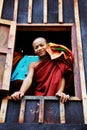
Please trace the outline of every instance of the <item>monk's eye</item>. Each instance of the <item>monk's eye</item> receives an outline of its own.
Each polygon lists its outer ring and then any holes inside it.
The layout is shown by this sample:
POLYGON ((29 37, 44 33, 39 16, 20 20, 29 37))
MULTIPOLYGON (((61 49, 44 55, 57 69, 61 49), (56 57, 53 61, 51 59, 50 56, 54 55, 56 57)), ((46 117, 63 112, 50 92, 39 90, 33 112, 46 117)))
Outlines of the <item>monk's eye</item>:
POLYGON ((37 46, 33 49, 38 49, 38 46, 37 46))
POLYGON ((39 46, 43 47, 45 45, 42 44, 39 46))

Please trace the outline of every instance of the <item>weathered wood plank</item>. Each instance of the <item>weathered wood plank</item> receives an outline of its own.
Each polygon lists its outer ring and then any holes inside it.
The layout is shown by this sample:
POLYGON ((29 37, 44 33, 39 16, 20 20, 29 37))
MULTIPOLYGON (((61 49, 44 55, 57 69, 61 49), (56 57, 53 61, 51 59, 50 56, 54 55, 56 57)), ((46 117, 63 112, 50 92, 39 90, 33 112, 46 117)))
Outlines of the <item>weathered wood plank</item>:
POLYGON ((43 23, 47 23, 47 0, 44 0, 44 4, 43 13, 44 11, 43 19, 43 23))
POLYGON ((65 111, 64 104, 60 102, 60 123, 65 123, 65 111))
POLYGON ((75 96, 79 97, 81 99, 82 98, 81 95, 81 90, 80 79, 79 70, 80 72, 79 68, 78 59, 77 44, 76 32, 76 28, 74 24, 72 27, 71 33, 72 41, 72 51, 74 55, 74 66, 73 64, 74 68, 73 66, 74 76, 74 84, 75 96))
POLYGON ((52 24, 50 23, 46 24, 42 23, 35 24, 37 23, 27 24, 22 23, 24 24, 22 24, 18 23, 17 26, 30 26, 28 27, 32 26, 31 27, 35 26, 39 27, 37 26, 73 26, 73 23, 62 23, 64 24, 56 23, 52 24))
POLYGON ((14 45, 16 32, 16 22, 14 21, 12 21, 10 25, 10 30, 9 35, 8 39, 9 37, 8 42, 8 48, 13 48, 14 50, 14 45))
MULTIPOLYGON (((23 98, 26 100, 59 100, 59 98, 55 96, 24 96, 23 98)), ((72 96, 68 99, 71 101, 73 100, 74 101, 80 101, 82 100, 77 97, 72 96)), ((8 96, 7 99, 11 100, 12 99, 11 96, 8 96)))
POLYGON ((32 21, 32 14, 33 2, 32 0, 29 0, 28 11, 28 23, 31 23, 32 21))
POLYGON ((1 105, 0 114, 0 123, 5 123, 6 113, 8 101, 7 97, 6 99, 5 97, 2 101, 1 105))
POLYGON ((80 25, 79 10, 78 4, 78 0, 74 0, 74 8, 75 20, 76 28, 77 42, 78 55, 78 59, 80 71, 81 86, 82 97, 83 103, 83 107, 84 119, 84 123, 87 124, 87 105, 86 90, 85 78, 84 69, 83 55, 82 48, 81 33, 80 25))
POLYGON ((66 23, 74 23, 75 22, 74 17, 74 5, 73 7, 74 1, 72 0, 63 0, 63 22, 66 23))
POLYGON ((24 99, 22 99, 21 102, 20 112, 19 117, 19 121, 17 122, 22 123, 24 122, 24 117, 26 104, 26 100, 24 99))
POLYGON ((0 3, 0 19, 2 15, 2 12, 4 0, 1 0, 0 3))
POLYGON ((17 21, 18 8, 18 0, 15 0, 14 3, 14 9, 13 20, 16 21, 17 21))
POLYGON ((59 12, 59 16, 58 14, 59 18, 58 19, 59 23, 63 22, 63 0, 58 0, 59 12))
POLYGON ((9 50, 6 48, 4 48, 0 47, 0 53, 7 53, 9 50))
POLYGON ((82 101, 67 101, 69 102, 65 103, 65 114, 66 124, 70 124, 68 123, 73 124, 75 123, 77 124, 81 123, 79 124, 84 124, 83 110, 82 105, 82 101))
POLYGON ((1 24, 0 27, 0 47, 5 48, 7 48, 8 44, 8 40, 9 32, 9 27, 5 26, 1 24))
POLYGON ((42 123, 44 122, 44 99, 42 99, 40 100, 39 111, 39 121, 37 122, 42 123))
POLYGON ((10 25, 12 21, 3 19, 0 19, 0 23, 3 24, 10 25))

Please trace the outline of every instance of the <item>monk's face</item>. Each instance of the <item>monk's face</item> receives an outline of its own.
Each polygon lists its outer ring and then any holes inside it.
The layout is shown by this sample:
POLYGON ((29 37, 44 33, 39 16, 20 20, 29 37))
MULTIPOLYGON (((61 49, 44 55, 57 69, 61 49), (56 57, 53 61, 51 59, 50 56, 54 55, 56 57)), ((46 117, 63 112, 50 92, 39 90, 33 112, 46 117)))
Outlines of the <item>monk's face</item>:
POLYGON ((35 54, 36 54, 41 57, 46 55, 46 51, 47 45, 46 40, 43 38, 38 38, 33 42, 33 46, 35 54))

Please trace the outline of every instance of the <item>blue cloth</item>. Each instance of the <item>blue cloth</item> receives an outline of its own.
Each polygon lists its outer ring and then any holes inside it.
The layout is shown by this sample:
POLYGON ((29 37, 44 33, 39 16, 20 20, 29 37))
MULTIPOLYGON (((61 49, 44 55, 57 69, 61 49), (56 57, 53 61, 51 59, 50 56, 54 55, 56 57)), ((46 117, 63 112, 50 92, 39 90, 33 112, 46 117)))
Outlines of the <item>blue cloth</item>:
POLYGON ((11 77, 11 81, 18 80, 24 80, 27 75, 28 71, 28 67, 30 63, 34 62, 39 61, 39 57, 37 56, 31 56, 25 55, 19 62, 14 71, 11 77))

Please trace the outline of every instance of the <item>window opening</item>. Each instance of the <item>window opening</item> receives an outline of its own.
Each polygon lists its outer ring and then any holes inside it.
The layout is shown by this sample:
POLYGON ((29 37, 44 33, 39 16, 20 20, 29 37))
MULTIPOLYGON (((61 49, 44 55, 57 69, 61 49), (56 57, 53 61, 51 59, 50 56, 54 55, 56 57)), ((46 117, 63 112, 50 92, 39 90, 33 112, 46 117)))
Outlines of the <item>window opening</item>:
MULTIPOLYGON (((19 58, 17 62, 17 64, 16 62, 14 66, 13 64, 12 73, 15 70, 16 66, 23 56, 28 55, 34 55, 33 49, 32 47, 32 43, 34 39, 38 37, 42 37, 46 38, 47 42, 53 42, 53 43, 65 45, 67 47, 72 50, 71 41, 71 31, 70 26, 68 29, 60 31, 59 30, 53 31, 49 30, 48 28, 43 31, 43 29, 38 31, 37 31, 38 29, 37 27, 37 30, 27 30, 27 32, 25 28, 25 31, 23 28, 23 30, 18 29, 16 33, 16 37, 15 46, 14 52, 17 52, 21 55, 17 58, 19 58)), ((13 82, 11 82, 10 93, 14 93, 12 92, 19 90, 20 87, 22 83, 22 80, 19 80, 15 81, 15 83, 13 82), (16 88, 14 87, 17 86, 16 88), (15 85, 16 84, 18 85, 15 85)), ((71 85, 69 92, 66 93, 68 93, 72 96, 74 96, 75 95, 74 90, 74 81, 71 85)), ((27 96, 27 93, 26 94, 27 96)))

